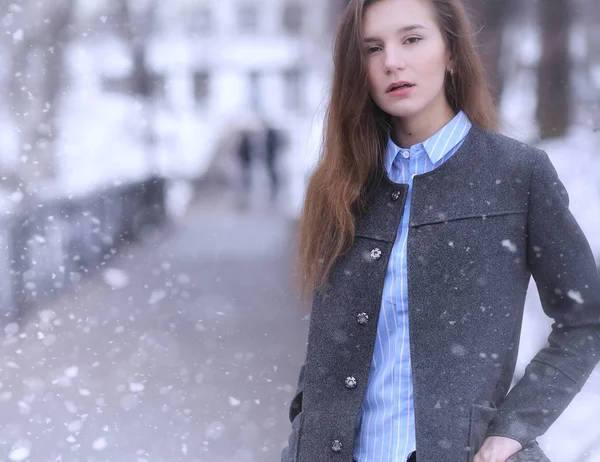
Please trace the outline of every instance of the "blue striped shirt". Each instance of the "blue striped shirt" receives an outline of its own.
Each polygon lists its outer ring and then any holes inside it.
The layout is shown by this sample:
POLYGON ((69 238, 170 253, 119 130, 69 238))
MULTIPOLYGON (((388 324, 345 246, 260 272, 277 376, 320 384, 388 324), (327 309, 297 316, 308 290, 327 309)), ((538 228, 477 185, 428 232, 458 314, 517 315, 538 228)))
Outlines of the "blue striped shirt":
POLYGON ((389 261, 383 290, 381 308, 374 352, 366 391, 360 410, 356 426, 356 441, 354 449, 354 459, 358 462, 404 462, 416 448, 411 364, 409 339, 407 257, 407 240, 413 177, 433 170, 445 162, 457 151, 472 126, 462 110, 444 127, 428 139, 407 149, 400 148, 389 138, 385 156, 385 168, 390 179, 396 183, 408 184, 408 194, 403 215, 389 261))

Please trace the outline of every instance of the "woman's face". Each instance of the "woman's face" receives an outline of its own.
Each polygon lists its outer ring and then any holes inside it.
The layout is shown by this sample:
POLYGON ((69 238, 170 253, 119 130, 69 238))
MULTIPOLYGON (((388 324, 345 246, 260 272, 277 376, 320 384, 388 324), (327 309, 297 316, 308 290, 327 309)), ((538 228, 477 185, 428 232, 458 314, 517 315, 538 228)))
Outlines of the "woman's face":
POLYGON ((380 108, 392 116, 404 118, 411 118, 424 112, 432 115, 439 111, 447 110, 448 104, 444 91, 445 72, 450 67, 450 56, 436 21, 435 10, 430 0, 381 0, 366 8, 363 22, 364 50, 366 57, 369 87, 371 97, 380 108), (404 85, 397 89, 395 84, 404 85))

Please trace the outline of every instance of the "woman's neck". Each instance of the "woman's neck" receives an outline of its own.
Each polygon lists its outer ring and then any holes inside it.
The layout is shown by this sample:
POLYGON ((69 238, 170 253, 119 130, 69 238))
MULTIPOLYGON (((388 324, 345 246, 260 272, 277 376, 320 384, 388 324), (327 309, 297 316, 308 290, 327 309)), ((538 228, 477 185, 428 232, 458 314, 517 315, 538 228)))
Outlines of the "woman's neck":
POLYGON ((422 143, 433 135, 451 121, 456 115, 448 103, 435 111, 424 111, 409 118, 405 117, 394 117, 392 120, 393 127, 392 140, 400 147, 407 149, 416 144, 422 143))

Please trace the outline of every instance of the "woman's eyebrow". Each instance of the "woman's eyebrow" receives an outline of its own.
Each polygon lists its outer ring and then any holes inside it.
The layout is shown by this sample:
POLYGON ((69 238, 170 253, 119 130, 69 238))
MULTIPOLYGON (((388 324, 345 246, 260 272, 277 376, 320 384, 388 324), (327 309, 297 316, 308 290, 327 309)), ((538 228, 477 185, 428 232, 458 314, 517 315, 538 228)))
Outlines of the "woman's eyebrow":
MULTIPOLYGON (((405 33, 413 30, 420 29, 426 29, 426 27, 422 25, 418 24, 411 24, 413 25, 408 25, 401 28, 397 30, 396 34, 405 33)), ((364 40, 365 43, 374 42, 381 40, 377 37, 366 37, 364 40)))

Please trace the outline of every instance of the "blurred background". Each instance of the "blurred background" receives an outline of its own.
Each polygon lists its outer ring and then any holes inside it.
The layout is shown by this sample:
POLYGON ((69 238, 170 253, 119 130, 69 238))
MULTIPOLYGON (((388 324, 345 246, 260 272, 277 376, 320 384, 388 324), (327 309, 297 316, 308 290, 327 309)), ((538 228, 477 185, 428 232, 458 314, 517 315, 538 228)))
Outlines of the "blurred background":
MULTIPOLYGON (((346 2, 337 0, 0 0, 0 343, 0 461, 105 461, 109 462, 206 461, 276 461, 291 429, 287 414, 305 352, 309 316, 293 285, 296 221, 308 176, 317 159, 330 77, 332 38, 346 2)), ((503 132, 547 150, 570 194, 572 210, 586 234, 598 259, 600 250, 600 2, 593 0, 465 0, 477 30, 477 39, 502 116, 503 132)), ((539 443, 556 462, 600 462, 600 372, 596 370, 582 392, 539 443)), ((532 283, 529 293, 516 379, 546 339, 550 328, 532 283)))

